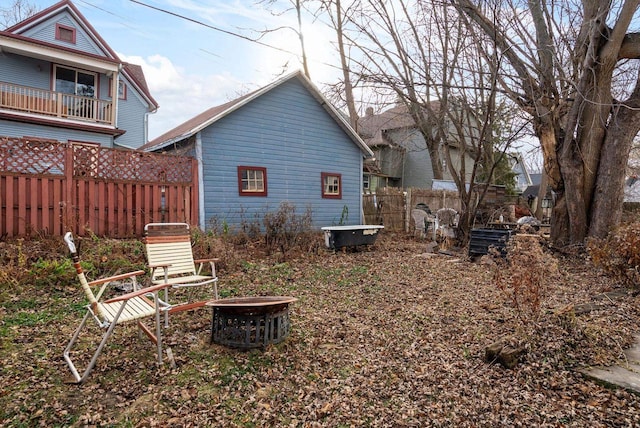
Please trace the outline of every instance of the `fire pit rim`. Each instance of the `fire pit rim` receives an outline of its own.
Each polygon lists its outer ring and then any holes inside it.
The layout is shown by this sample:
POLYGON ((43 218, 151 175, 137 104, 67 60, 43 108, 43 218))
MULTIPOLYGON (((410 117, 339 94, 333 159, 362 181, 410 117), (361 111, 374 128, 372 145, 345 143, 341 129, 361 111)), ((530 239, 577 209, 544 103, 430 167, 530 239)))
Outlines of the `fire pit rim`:
POLYGON ((257 307, 275 305, 288 304, 296 301, 299 299, 289 296, 255 296, 251 297, 236 297, 213 300, 206 303, 206 306, 217 307, 221 308, 225 307, 229 308, 246 307, 257 307))

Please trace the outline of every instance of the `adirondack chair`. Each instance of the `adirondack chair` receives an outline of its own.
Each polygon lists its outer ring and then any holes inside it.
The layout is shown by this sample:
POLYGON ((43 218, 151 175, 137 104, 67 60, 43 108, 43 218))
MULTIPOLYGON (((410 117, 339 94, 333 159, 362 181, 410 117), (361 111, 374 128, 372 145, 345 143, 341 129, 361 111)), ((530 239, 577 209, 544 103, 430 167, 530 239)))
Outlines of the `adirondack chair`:
MULTIPOLYGON (((206 302, 218 298, 216 267, 215 263, 219 259, 213 258, 194 260, 192 252, 190 226, 185 223, 150 223, 145 226, 145 235, 144 240, 148 265, 151 271, 151 282, 155 285, 168 284, 174 289, 206 286, 213 287, 213 293, 206 300, 190 301, 193 293, 188 293, 187 302, 172 304, 165 320, 165 325, 168 321, 168 314, 198 308, 204 306, 206 302), (209 265, 210 274, 203 274, 203 266, 209 265)), ((169 291, 165 288, 164 301, 169 303, 169 291)))
POLYGON ((89 302, 86 313, 64 352, 64 358, 72 373, 77 383, 82 383, 86 380, 116 326, 129 322, 136 321, 141 329, 157 347, 158 364, 162 364, 162 346, 160 313, 169 309, 167 305, 158 298, 159 290, 166 289, 168 285, 162 284, 142 289, 138 289, 137 276, 146 273, 141 270, 95 280, 88 282, 82 268, 72 235, 69 231, 65 236, 64 240, 69 248, 78 279, 89 302), (71 357, 71 352, 87 322, 92 317, 104 332, 102 338, 84 372, 81 376, 71 357), (120 283, 125 280, 133 282, 133 291, 108 299, 103 299, 103 294, 110 283, 120 283), (142 323, 141 319, 154 317, 155 327, 155 334, 149 327, 142 323), (92 287, 101 286, 95 295, 92 287))

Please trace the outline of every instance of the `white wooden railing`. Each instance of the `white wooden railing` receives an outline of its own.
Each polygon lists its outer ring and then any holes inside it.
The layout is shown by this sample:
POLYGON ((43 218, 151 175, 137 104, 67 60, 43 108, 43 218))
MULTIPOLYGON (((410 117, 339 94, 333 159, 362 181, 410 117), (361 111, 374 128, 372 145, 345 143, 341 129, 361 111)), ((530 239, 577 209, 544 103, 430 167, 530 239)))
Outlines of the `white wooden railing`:
POLYGON ((0 81, 0 108, 8 109, 37 114, 72 119, 77 119, 113 125, 114 121, 112 101, 74 95, 8 83, 0 81))

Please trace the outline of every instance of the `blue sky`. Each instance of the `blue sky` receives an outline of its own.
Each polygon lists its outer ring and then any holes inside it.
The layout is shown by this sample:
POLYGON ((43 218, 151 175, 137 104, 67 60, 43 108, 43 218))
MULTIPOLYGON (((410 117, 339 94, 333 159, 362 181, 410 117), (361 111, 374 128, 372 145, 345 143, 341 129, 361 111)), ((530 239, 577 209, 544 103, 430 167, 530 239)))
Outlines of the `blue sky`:
MULTIPOLYGON (((159 111, 149 117, 149 137, 152 139, 206 109, 225 102, 271 82, 283 74, 303 68, 298 55, 282 51, 299 52, 297 37, 293 31, 285 29, 265 36, 260 42, 278 49, 258 44, 136 3, 130 0, 71 0, 111 47, 123 60, 141 65, 153 96, 160 105, 159 111)), ((138 0, 142 3, 188 17, 213 27, 252 38, 257 38, 256 30, 293 25, 296 18, 293 12, 276 16, 251 0, 138 0)), ((338 64, 331 41, 334 37, 328 27, 307 17, 304 24, 311 78, 318 87, 337 78, 336 69, 326 64, 338 64)), ((54 4, 56 0, 27 0, 41 10, 54 4)), ((282 11, 290 3, 286 0, 279 0, 275 8, 282 11)))

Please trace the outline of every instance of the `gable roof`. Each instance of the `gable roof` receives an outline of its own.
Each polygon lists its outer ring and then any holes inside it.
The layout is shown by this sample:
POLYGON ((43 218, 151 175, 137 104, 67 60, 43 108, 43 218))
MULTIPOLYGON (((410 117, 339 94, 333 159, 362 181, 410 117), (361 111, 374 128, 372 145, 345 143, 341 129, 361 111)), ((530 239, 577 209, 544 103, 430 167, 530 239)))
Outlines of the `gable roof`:
POLYGON ((122 72, 137 89, 139 93, 143 94, 147 101, 150 105, 150 110, 154 112, 159 108, 157 101, 153 98, 151 94, 142 68, 140 65, 128 63, 122 63, 123 65, 122 72))
MULTIPOLYGON (((360 118, 358 122, 358 129, 359 133, 365 140, 369 146, 384 145, 389 145, 390 141, 384 136, 385 131, 406 128, 415 128, 416 124, 404 103, 400 103, 378 114, 374 114, 371 108, 368 108, 365 116, 360 118)), ((434 101, 429 105, 433 111, 438 111, 440 107, 439 101, 434 101)), ((428 113, 425 108, 425 113, 428 113)))
POLYGON ((55 4, 4 30, 6 32, 20 35, 43 22, 64 11, 68 11, 83 28, 86 32, 98 46, 103 53, 107 58, 114 59, 121 62, 117 55, 108 45, 103 38, 99 34, 70 0, 63 0, 55 4))
POLYGON ((318 102, 331 116, 350 138, 367 157, 373 157, 373 153, 346 120, 344 116, 330 103, 301 71, 296 71, 277 80, 272 83, 229 102, 211 108, 203 112, 161 135, 138 149, 150 151, 158 150, 190 137, 236 110, 275 88, 292 79, 298 79, 318 102))
POLYGON ((44 47, 50 49, 69 52, 86 57, 117 64, 122 64, 122 72, 149 104, 151 111, 155 111, 159 107, 157 101, 152 97, 140 66, 132 64, 123 63, 117 55, 84 16, 70 0, 63 0, 0 32, 0 38, 10 39, 44 47), (71 48, 57 45, 28 37, 24 36, 25 32, 32 28, 65 11, 69 13, 98 47, 102 55, 97 55, 71 48))

